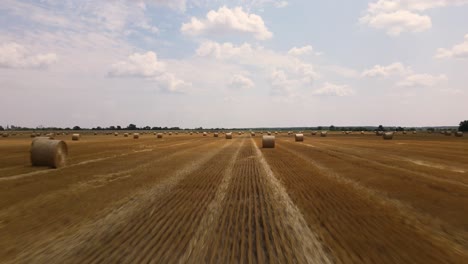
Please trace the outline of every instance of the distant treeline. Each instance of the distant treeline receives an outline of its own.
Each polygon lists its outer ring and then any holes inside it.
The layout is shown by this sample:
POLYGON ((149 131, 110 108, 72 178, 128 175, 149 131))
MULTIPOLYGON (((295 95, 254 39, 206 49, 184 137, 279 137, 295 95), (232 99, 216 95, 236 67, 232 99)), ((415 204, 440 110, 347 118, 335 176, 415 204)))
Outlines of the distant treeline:
POLYGON ((34 128, 16 126, 12 125, 5 128, 0 125, 0 131, 7 130, 23 131, 36 130, 58 131, 63 130, 137 130, 170 130, 174 131, 179 130, 201 130, 208 131, 231 130, 259 130, 282 131, 320 130, 339 131, 412 131, 421 130, 428 131, 451 130, 455 130, 458 128, 459 131, 468 131, 468 119, 460 123, 459 127, 454 126, 434 127, 409 127, 393 126, 385 127, 381 125, 377 126, 333 126, 335 125, 327 126, 303 127, 268 127, 246 128, 205 128, 201 127, 193 128, 167 127, 148 126, 138 127, 134 124, 129 124, 128 126, 124 127, 118 125, 116 126, 103 127, 99 126, 91 128, 82 128, 78 126, 62 128, 60 127, 45 127, 41 126, 34 128))

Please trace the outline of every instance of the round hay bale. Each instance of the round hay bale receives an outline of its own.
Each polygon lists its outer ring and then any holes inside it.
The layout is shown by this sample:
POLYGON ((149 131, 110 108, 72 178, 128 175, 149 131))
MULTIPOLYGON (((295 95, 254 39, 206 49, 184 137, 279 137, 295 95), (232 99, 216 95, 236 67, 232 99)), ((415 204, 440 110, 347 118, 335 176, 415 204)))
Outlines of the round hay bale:
POLYGON ((451 136, 452 135, 452 131, 445 131, 444 135, 445 134, 447 136, 451 136))
POLYGON ((203 132, 203 136, 207 136, 207 132, 203 132))
POLYGON ((384 132, 382 131, 376 131, 376 136, 383 136, 384 132))
POLYGON ((393 139, 394 133, 392 132, 387 132, 383 134, 383 139, 385 140, 389 140, 393 139))
POLYGON ((238 132, 238 135, 241 135, 242 133, 243 132, 238 132))
POLYGON ((232 132, 230 132, 228 133, 225 134, 225 139, 232 139, 232 132))
POLYGON ((401 132, 406 135, 408 133, 405 131, 401 132))
POLYGON ((119 134, 120 133, 116 132, 115 131, 114 136, 118 136, 119 134))
POLYGON ((193 135, 192 131, 191 133, 190 131, 189 135, 193 135))
POLYGON ((458 137, 463 137, 463 135, 464 135, 462 131, 459 131, 455 133, 455 136, 458 137))
POLYGON ((320 136, 323 137, 327 137, 327 135, 328 131, 321 131, 320 136))
POLYGON ((267 135, 269 135, 270 137, 271 133, 270 130, 269 132, 268 130, 267 135))
POLYGON ((316 135, 317 133, 317 131, 313 131, 312 130, 311 135, 316 135))
POLYGON ((411 133, 416 134, 417 134, 417 131, 414 131, 411 133))
POLYGON ((129 134, 128 133, 124 133, 124 137, 128 137, 129 134))
POLYGON ((268 135, 264 135, 262 138, 262 147, 265 148, 275 148, 275 136, 268 135))
POLYGON ((366 133, 363 131, 360 132, 362 136, 364 134, 366 133))
POLYGON ((157 138, 163 138, 163 134, 161 133, 157 133, 157 138))
POLYGON ((302 134, 295 134, 295 140, 296 142, 300 142, 304 141, 304 135, 302 134))
POLYGON ((171 136, 172 136, 172 132, 169 132, 168 135, 171 136))
POLYGON ((67 146, 65 142, 60 140, 53 140, 46 138, 38 138, 33 139, 31 146, 30 152, 30 156, 31 162, 33 166, 47 166, 53 168, 59 168, 65 166, 67 158, 68 152, 67 146))
POLYGON ((80 138, 80 134, 72 134, 72 140, 74 141, 78 141, 80 138))
POLYGON ((30 136, 31 138, 35 138, 36 136, 35 132, 34 134, 33 132, 30 136))
POLYGON ((219 134, 218 133, 214 133, 213 136, 214 137, 218 137, 219 134))
POLYGON ((139 139, 140 134, 138 133, 133 133, 133 139, 139 139))
POLYGON ((251 132, 251 136, 254 137, 255 137, 255 132, 251 132))

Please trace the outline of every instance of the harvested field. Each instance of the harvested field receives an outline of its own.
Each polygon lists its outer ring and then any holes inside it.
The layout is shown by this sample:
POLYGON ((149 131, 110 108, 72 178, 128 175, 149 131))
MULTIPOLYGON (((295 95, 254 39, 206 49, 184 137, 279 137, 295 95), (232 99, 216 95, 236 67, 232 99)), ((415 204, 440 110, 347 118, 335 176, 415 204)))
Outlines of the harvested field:
POLYGON ((433 134, 395 134, 392 140, 385 140, 372 134, 345 134, 329 132, 325 137, 304 131, 304 142, 299 142, 283 133, 276 136, 275 148, 262 148, 262 138, 241 134, 231 140, 215 137, 198 137, 182 134, 157 139, 153 134, 140 134, 139 139, 83 133, 79 141, 72 141, 68 135, 58 135, 54 137, 68 144, 68 166, 57 169, 31 166, 29 160, 30 134, 0 138, 0 263, 304 263, 466 263, 468 259, 468 154, 468 138, 433 134))

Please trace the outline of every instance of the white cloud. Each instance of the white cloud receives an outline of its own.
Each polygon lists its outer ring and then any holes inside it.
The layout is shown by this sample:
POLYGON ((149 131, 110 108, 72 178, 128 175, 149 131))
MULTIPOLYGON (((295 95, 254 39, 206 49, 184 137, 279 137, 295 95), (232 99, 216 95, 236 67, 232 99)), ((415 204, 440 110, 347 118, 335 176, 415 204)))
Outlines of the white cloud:
POLYGON ((251 55, 254 49, 251 45, 247 43, 237 46, 229 42, 225 43, 219 43, 211 41, 204 41, 199 47, 196 52, 197 55, 203 57, 213 57, 219 59, 227 59, 231 58, 235 56, 247 56, 251 55))
POLYGON ((398 86, 411 87, 419 86, 422 87, 431 87, 448 80, 447 76, 445 75, 441 75, 435 76, 437 75, 423 74, 413 74, 408 76, 402 81, 397 84, 398 86))
POLYGON ((14 42, 0 44, 0 68, 37 68, 49 66, 57 61, 57 56, 55 53, 37 54, 33 54, 25 47, 21 45, 14 42))
POLYGON ((331 96, 337 96, 341 97, 353 95, 355 93, 353 89, 346 85, 339 85, 327 82, 321 87, 313 92, 314 95, 331 96))
POLYGON ((364 77, 387 77, 397 75, 404 75, 409 74, 412 72, 411 68, 406 66, 399 62, 396 62, 386 66, 376 65, 373 68, 364 70, 362 73, 363 78, 364 77))
POLYGON ((165 6, 169 7, 169 8, 183 12, 185 12, 186 8, 186 0, 148 0, 147 2, 149 3, 153 3, 158 5, 165 6))
POLYGON ((150 51, 145 53, 135 53, 131 55, 124 61, 120 61, 111 65, 111 69, 108 74, 112 77, 135 77, 144 78, 155 81, 160 87, 167 91, 174 92, 183 92, 185 88, 191 86, 191 84, 177 78, 176 78, 174 74, 167 72, 166 67, 164 62, 159 61, 155 52, 150 51))
POLYGON ((313 53, 313 47, 310 45, 305 45, 307 46, 299 47, 300 48, 296 47, 291 48, 288 52, 289 55, 296 56, 309 55, 313 53))
POLYGON ((294 90, 297 89, 298 85, 298 81, 296 80, 289 79, 289 78, 286 73, 282 70, 276 70, 276 69, 271 72, 270 79, 270 84, 272 87, 272 95, 276 95, 290 97, 294 96, 294 90))
POLYGON ((290 4, 286 1, 278 1, 274 3, 274 6, 278 8, 282 8, 287 6, 290 4))
POLYGON ((312 64, 307 63, 295 57, 280 53, 258 46, 253 46, 247 43, 239 45, 235 45, 231 43, 220 43, 209 41, 202 42, 197 50, 197 56, 202 57, 209 57, 228 62, 242 66, 255 67, 258 73, 262 75, 269 80, 271 85, 273 94, 292 95, 292 86, 298 89, 303 88, 309 88, 320 75, 312 64))
POLYGON ((468 58, 468 34, 466 34, 464 38, 464 42, 461 43, 456 45, 449 49, 445 49, 441 48, 437 50, 435 57, 440 59, 443 58, 458 58, 463 59, 468 58))
POLYGON ((231 88, 238 89, 250 89, 254 87, 255 85, 253 81, 249 78, 245 76, 240 74, 235 74, 231 79, 229 85, 231 88))
POLYGON ((360 23, 369 25, 371 27, 384 30, 391 36, 397 36, 404 32, 421 32, 430 29, 432 26, 432 22, 430 17, 420 13, 430 9, 455 5, 460 5, 467 4, 468 0, 379 0, 376 2, 369 3, 366 13, 359 19, 360 23))
POLYGON ((361 17, 360 22, 364 24, 367 24, 372 27, 379 29, 385 29, 388 35, 393 36, 397 36, 406 31, 415 32, 419 32, 424 31, 431 28, 432 24, 431 20, 429 16, 421 15, 405 10, 399 10, 394 12, 386 13, 369 14, 363 17, 361 17))
POLYGON ((230 9, 225 6, 218 8, 218 11, 213 10, 209 11, 204 19, 200 19, 192 17, 190 22, 182 24, 181 32, 188 35, 195 36, 208 34, 209 35, 219 35, 223 34, 227 35, 232 34, 242 34, 251 35, 257 39, 262 40, 270 39, 273 35, 267 28, 262 18, 255 14, 246 13, 241 7, 230 9))

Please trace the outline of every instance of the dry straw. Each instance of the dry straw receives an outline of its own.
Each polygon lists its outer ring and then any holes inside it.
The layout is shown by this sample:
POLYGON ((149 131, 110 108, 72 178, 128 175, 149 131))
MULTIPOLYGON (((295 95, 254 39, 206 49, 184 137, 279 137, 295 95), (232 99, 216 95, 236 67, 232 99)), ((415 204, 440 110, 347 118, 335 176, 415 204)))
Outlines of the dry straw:
POLYGON ((394 133, 392 132, 387 132, 383 134, 383 139, 385 140, 389 140, 393 139, 394 133))
POLYGON ((218 137, 220 135, 218 133, 214 133, 213 136, 214 137, 218 137))
POLYGON ((128 137, 128 133, 124 133, 124 137, 128 137))
POLYGON ((255 132, 251 132, 251 136, 254 137, 255 137, 255 132))
POLYGON ((317 131, 312 131, 311 133, 312 135, 316 135, 317 133, 317 131))
POLYGON ((265 148, 274 148, 275 146, 275 136, 265 135, 262 138, 262 147, 265 148))
POLYGON ((455 133, 455 136, 458 137, 463 137, 463 135, 464 135, 462 131, 459 131, 455 133))
POLYGON ((120 133, 116 132, 115 131, 114 136, 118 136, 119 134, 120 133))
POLYGON ((72 134, 72 140, 74 141, 78 141, 80 138, 80 134, 72 134))
POLYGON ((296 142, 300 142, 304 141, 304 135, 302 134, 295 134, 295 140, 296 142))
POLYGON ((33 166, 47 166, 53 168, 59 168, 65 166, 67 158, 68 152, 67 146, 65 142, 60 140, 52 140, 48 138, 38 137, 33 140, 31 145, 30 154, 31 162, 33 166))
POLYGON ((163 134, 161 133, 157 133, 157 138, 163 138, 163 134))
POLYGON ((376 131, 376 135, 379 136, 383 136, 384 132, 382 131, 376 131))
POLYGON ((207 132, 203 132, 203 136, 207 136, 207 132))
POLYGON ((228 133, 225 134, 225 139, 232 139, 232 132, 230 132, 228 133))
POLYGON ((133 139, 139 139, 139 133, 133 133, 133 139))
POLYGON ((320 136, 323 137, 327 137, 328 131, 321 131, 320 136))

